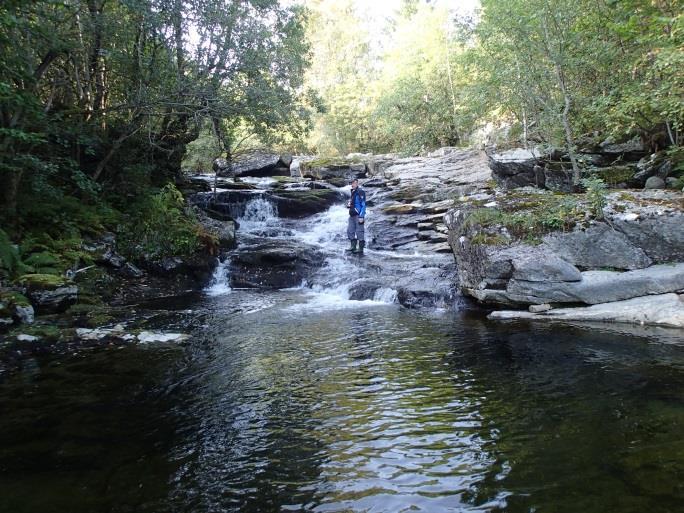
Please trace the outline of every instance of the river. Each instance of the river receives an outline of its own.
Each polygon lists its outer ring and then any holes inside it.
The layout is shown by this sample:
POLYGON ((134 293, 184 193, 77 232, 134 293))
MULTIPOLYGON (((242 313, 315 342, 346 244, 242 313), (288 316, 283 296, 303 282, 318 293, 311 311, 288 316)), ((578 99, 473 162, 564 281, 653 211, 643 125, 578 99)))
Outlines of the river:
MULTIPOLYGON (((288 237, 323 245, 329 253, 315 282, 279 291, 230 290, 230 261, 220 266, 214 281, 204 293, 147 306, 139 311, 161 330, 182 330, 191 336, 183 342, 122 345, 31 357, 0 382, 0 511, 101 512, 387 512, 416 511, 632 512, 679 511, 684 497, 684 347, 677 332, 649 329, 491 322, 481 312, 454 301, 445 308, 406 309, 397 304, 394 289, 380 286, 368 300, 349 300, 349 286, 367 263, 335 249, 344 217, 336 206, 302 227, 277 222, 266 206, 253 204, 242 219, 241 232, 254 236, 270 225, 288 237)), ((429 255, 403 255, 405 273, 432 264, 429 255)), ((401 258, 370 250, 367 262, 401 258)))

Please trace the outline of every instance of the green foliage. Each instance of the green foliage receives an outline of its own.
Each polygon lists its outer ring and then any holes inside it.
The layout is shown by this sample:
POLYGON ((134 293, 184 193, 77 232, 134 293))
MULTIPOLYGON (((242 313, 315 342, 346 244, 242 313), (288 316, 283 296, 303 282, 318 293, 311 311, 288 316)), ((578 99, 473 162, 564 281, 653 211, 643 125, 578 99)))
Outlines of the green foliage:
POLYGON ((464 222, 465 226, 470 227, 475 227, 479 226, 486 227, 498 224, 503 224, 505 217, 503 212, 498 209, 492 208, 482 208, 472 211, 464 222))
POLYGON ((582 184, 586 190, 586 195, 590 208, 591 212, 596 219, 603 219, 604 215, 603 211, 606 205, 606 184, 602 179, 595 177, 591 177, 582 179, 582 184))
POLYGON ((542 194, 528 196, 523 194, 519 197, 512 196, 510 202, 506 203, 499 208, 481 208, 473 210, 464 221, 464 228, 475 233, 470 243, 489 244, 502 244, 511 240, 522 240, 528 243, 538 243, 540 237, 545 234, 560 231, 568 231, 584 218, 583 207, 573 196, 542 194), (503 228, 510 238, 506 238, 501 234, 503 228))
POLYGON ((18 250, 9 238, 7 234, 4 230, 0 229, 0 278, 5 277, 5 278, 10 277, 18 273, 26 272, 26 267, 21 260, 20 255, 18 250))
POLYGON ((31 306, 30 302, 24 295, 19 293, 15 291, 0 291, 0 302, 12 307, 16 306, 25 307, 31 306))
POLYGON ((187 152, 183 162, 183 167, 193 173, 206 173, 212 171, 213 160, 222 154, 221 149, 214 135, 207 127, 201 130, 197 139, 188 145, 187 152))
POLYGON ((157 193, 149 195, 132 206, 129 222, 123 227, 119 243, 123 252, 130 257, 157 260, 170 256, 191 254, 200 248, 200 227, 192 214, 185 210, 183 196, 174 185, 168 184, 157 193))
MULTIPOLYGON (((684 130, 684 51, 684 13, 680 0, 657 2, 649 0, 600 1, 582 0, 483 0, 479 20, 460 19, 442 3, 406 2, 398 13, 388 16, 382 35, 382 51, 375 50, 371 26, 356 2, 316 3, 309 30, 314 62, 307 82, 318 91, 323 103, 310 144, 317 152, 388 151, 415 153, 438 146, 458 144, 477 139, 485 143, 565 146, 574 156, 577 138, 590 134, 620 138, 638 135, 654 150, 670 145, 681 147, 684 130), (498 134, 497 141, 490 140, 491 134, 498 134)), ((579 168, 572 170, 579 181, 579 168)))
POLYGON ((15 238, 44 229, 56 237, 59 230, 71 235, 101 231, 104 199, 119 208, 132 203, 152 186, 160 187, 177 178, 187 145, 202 133, 204 146, 192 158, 214 158, 219 151, 206 148, 208 135, 199 128, 216 125, 220 151, 229 149, 235 144, 233 129, 238 126, 270 143, 289 134, 300 135, 309 125, 301 85, 307 50, 303 33, 304 13, 299 6, 284 6, 276 0, 186 2, 92 1, 55 2, 48 0, 28 2, 9 1, 0 4, 0 146, 0 220, 15 238), (192 36, 199 38, 194 49, 187 44, 192 36))
POLYGON ((499 246, 507 244, 509 241, 504 237, 498 234, 480 233, 476 233, 469 242, 473 245, 480 245, 499 246))

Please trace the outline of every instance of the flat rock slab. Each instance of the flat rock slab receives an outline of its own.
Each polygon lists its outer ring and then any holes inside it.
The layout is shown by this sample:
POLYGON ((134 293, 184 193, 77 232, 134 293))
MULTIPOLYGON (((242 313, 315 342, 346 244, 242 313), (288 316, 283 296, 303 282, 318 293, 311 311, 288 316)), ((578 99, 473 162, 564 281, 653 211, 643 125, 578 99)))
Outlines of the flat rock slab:
POLYGON ((505 292, 517 298, 525 297, 531 303, 578 303, 593 304, 606 303, 650 295, 662 294, 684 290, 684 263, 655 265, 648 268, 625 272, 599 271, 588 271, 581 273, 581 281, 573 282, 542 282, 526 281, 511 279, 505 292))
POLYGON ((487 317, 497 320, 512 320, 523 319, 546 320, 579 321, 592 321, 639 324, 669 327, 684 328, 684 296, 673 293, 633 298, 628 300, 599 304, 588 307, 555 309, 539 313, 533 313, 526 311, 494 311, 487 317))
POLYGON ((651 265, 652 261, 641 248, 636 246, 622 233, 602 222, 586 229, 573 232, 550 235, 544 238, 544 244, 569 263, 585 268, 611 268, 631 270, 644 268, 651 265))
POLYGON ((412 214, 418 211, 421 205, 413 204, 395 204, 383 208, 383 211, 387 214, 393 215, 397 215, 412 214))
POLYGON ((581 280, 582 276, 579 270, 574 266, 552 253, 549 253, 540 259, 538 255, 526 255, 520 258, 513 259, 512 263, 513 267, 513 279, 534 282, 577 282, 581 280))

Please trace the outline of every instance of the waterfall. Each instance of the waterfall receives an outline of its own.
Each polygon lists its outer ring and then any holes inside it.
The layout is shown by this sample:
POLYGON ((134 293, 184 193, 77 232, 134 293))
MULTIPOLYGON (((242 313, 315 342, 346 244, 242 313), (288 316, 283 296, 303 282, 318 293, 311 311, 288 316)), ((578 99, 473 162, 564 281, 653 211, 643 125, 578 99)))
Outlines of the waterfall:
POLYGON ((223 261, 220 260, 214 272, 210 282, 205 289, 206 295, 215 296, 226 294, 231 292, 230 283, 230 258, 226 257, 223 261))
POLYGON ((382 303, 396 303, 397 301, 398 293, 395 289, 387 287, 380 287, 375 291, 373 299, 374 301, 382 303))
POLYGON ((245 211, 239 219, 240 225, 246 225, 265 224, 278 218, 278 208, 269 201, 263 198, 254 198, 253 200, 249 200, 245 206, 245 211))

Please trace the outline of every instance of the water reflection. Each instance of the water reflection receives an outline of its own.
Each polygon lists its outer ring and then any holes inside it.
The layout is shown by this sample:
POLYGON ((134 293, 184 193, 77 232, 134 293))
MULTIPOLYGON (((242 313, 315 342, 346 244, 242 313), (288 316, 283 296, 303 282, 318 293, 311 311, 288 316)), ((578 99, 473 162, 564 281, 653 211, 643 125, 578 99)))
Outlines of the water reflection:
POLYGON ((27 361, 22 372, 10 376, 0 387, 0 511, 316 511, 429 511, 676 511, 684 497, 684 444, 680 437, 684 421, 684 350, 673 332, 630 332, 592 327, 489 323, 474 314, 445 313, 425 315, 389 305, 313 312, 290 306, 302 302, 302 292, 270 294, 237 291, 225 296, 200 299, 192 340, 181 346, 133 347, 27 361))

